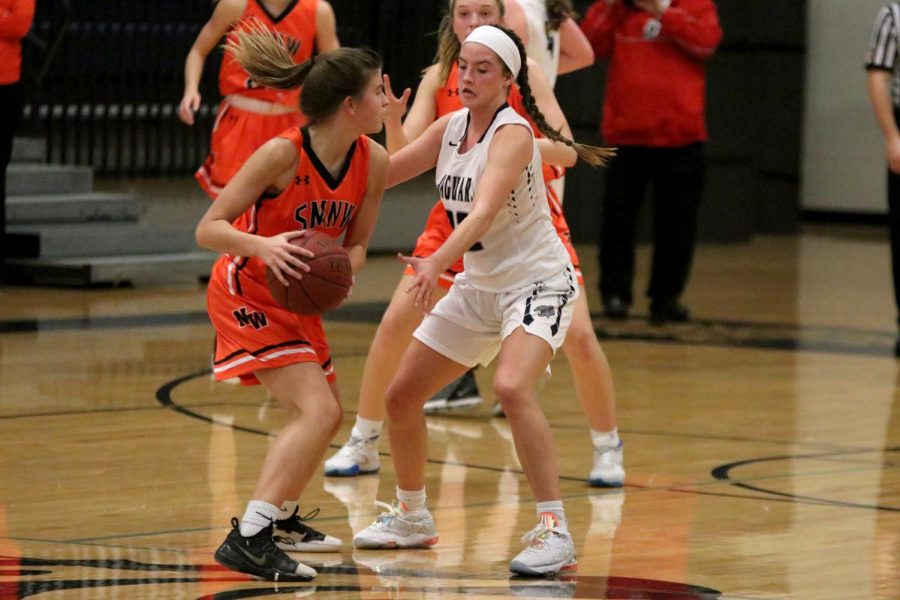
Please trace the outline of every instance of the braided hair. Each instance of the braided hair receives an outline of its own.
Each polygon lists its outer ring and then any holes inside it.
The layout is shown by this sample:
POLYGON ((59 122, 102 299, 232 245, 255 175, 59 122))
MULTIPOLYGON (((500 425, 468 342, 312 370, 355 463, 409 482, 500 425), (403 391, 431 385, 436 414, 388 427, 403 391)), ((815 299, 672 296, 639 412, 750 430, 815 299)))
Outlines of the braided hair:
MULTIPOLYGON (((521 60, 521 67, 515 83, 519 86, 523 101, 523 105, 528 115, 541 133, 547 138, 555 142, 559 142, 574 149, 580 159, 594 166, 604 165, 615 153, 615 149, 599 147, 578 143, 562 135, 559 130, 553 129, 547 122, 545 117, 538 107, 531 90, 528 78, 527 55, 522 41, 515 32, 503 26, 492 25, 502 31, 516 44, 521 60)), ((509 73, 508 67, 501 61, 504 70, 509 73)))

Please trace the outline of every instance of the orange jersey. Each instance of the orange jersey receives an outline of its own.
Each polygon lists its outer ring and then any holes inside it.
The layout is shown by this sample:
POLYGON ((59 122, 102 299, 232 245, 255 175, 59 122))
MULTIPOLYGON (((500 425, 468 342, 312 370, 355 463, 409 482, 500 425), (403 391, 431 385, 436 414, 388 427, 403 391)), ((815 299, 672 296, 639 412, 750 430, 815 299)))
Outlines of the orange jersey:
POLYGON ((21 41, 27 34, 32 24, 35 10, 35 0, 0 0, 0 85, 6 85, 18 82, 20 78, 21 58, 21 41))
MULTIPOLYGON (((291 52, 295 63, 299 64, 308 60, 312 56, 315 44, 317 0, 295 0, 288 5, 280 15, 272 15, 261 0, 247 0, 247 5, 241 17, 241 22, 254 21, 279 34, 291 52)), ((261 86, 253 81, 231 54, 226 52, 223 58, 219 75, 219 87, 222 95, 237 94, 284 105, 295 107, 299 105, 299 90, 278 90, 261 86)), ((235 31, 239 25, 226 34, 229 40, 235 39, 235 31)))
MULTIPOLYGON (((256 383, 254 371, 300 362, 319 362, 330 380, 334 379, 329 352, 320 316, 304 317, 285 310, 275 302, 268 289, 265 264, 257 257, 242 257, 225 254, 218 259, 213 267, 207 294, 209 316, 216 329, 216 353, 213 370, 218 380, 237 377, 248 383, 256 383)), ((268 237, 287 231, 313 229, 336 237, 341 235, 353 220, 364 198, 368 185, 370 147, 368 138, 360 136, 349 149, 343 170, 335 180, 313 152, 304 131, 295 126, 280 135, 293 143, 298 153, 298 163, 293 182, 276 197, 264 196, 235 221, 234 226, 240 230, 268 237)))

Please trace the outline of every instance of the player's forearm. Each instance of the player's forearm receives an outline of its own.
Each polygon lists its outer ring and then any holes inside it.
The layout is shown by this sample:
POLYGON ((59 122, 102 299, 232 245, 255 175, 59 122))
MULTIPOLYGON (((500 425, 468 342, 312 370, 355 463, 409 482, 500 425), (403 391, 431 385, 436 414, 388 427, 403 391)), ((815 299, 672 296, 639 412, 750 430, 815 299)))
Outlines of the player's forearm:
POLYGON ((227 221, 220 219, 216 220, 203 220, 197 227, 195 236, 198 244, 202 247, 222 253, 226 253, 236 256, 255 256, 259 254, 261 237, 257 235, 244 232, 237 230, 227 221))
POLYGON ((189 53, 185 62, 184 81, 185 89, 185 93, 197 92, 199 88, 199 84, 202 76, 205 59, 197 50, 192 49, 189 53))
POLYGON ((489 229, 493 220, 494 216, 476 210, 471 213, 458 225, 440 248, 431 256, 441 272, 447 270, 455 261, 480 240, 489 229))

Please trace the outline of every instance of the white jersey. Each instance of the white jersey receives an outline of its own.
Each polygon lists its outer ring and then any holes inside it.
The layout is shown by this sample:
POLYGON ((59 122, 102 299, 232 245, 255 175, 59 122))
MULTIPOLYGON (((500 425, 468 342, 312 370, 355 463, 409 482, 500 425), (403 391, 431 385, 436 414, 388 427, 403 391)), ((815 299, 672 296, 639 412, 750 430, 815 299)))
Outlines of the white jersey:
POLYGON ((560 54, 560 31, 548 32, 548 15, 545 0, 518 0, 526 15, 528 38, 528 42, 525 53, 539 64, 550 83, 552 88, 555 84, 558 74, 560 54))
MULTIPOLYGON (((464 254, 464 277, 474 287, 491 293, 517 289, 546 279, 571 266, 570 258, 552 224, 541 167, 541 160, 537 144, 533 143, 532 161, 522 172, 487 232, 464 254)), ((528 122, 507 105, 495 114, 494 119, 481 139, 464 154, 459 154, 459 142, 465 136, 470 113, 465 107, 453 114, 444 133, 436 168, 436 181, 439 194, 452 226, 458 226, 473 209, 476 190, 486 167, 489 147, 494 134, 499 127, 506 125, 522 126, 532 133, 528 122)))

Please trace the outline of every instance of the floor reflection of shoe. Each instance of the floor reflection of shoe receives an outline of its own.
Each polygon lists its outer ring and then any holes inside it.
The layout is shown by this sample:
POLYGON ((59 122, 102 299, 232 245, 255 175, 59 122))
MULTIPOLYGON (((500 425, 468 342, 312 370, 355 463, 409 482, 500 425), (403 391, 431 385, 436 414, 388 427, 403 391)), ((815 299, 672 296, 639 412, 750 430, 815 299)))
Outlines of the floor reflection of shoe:
POLYGON ((510 571, 519 575, 539 577, 576 569, 577 563, 574 544, 570 534, 561 527, 558 519, 553 513, 541 513, 539 524, 522 538, 528 545, 510 563, 510 571))
POLYGON ((376 436, 366 439, 358 437, 352 433, 350 438, 335 455, 325 461, 324 466, 325 475, 332 477, 353 477, 359 475, 376 473, 380 468, 380 459, 378 453, 378 444, 380 436, 376 436))
POLYGON ((620 439, 618 446, 614 447, 608 446, 594 447, 593 465, 588 480, 590 487, 620 487, 624 485, 625 475, 623 464, 623 444, 620 439))
POLYGON ((471 408, 483 403, 479 392, 473 371, 469 370, 459 378, 438 392, 424 404, 423 410, 427 414, 444 411, 450 411, 471 408))
POLYGON ((317 575, 314 569, 296 561, 276 546, 273 536, 274 523, 252 536, 246 538, 240 534, 238 518, 233 518, 231 531, 215 553, 215 560, 220 564, 232 570, 270 581, 309 581, 317 575))
POLYGON ((620 489, 609 493, 598 494, 588 496, 592 506, 592 512, 588 535, 598 534, 611 540, 614 536, 622 518, 622 509, 626 495, 620 489))
POLYGON ((533 578, 514 577, 509 580, 509 589, 512 594, 517 597, 546 598, 571 598, 575 597, 577 583, 573 581, 541 580, 536 580, 533 578))
POLYGON ((339 552, 342 544, 341 540, 333 536, 327 535, 311 527, 304 522, 314 518, 319 512, 318 507, 304 517, 299 517, 299 507, 295 507, 293 514, 289 518, 275 521, 275 534, 276 545, 281 549, 287 552, 339 552))
MULTIPOLYGON (((255 596, 272 596, 276 595, 282 598, 300 598, 312 596, 316 593, 316 585, 299 587, 288 585, 280 585, 277 583, 268 589, 257 587, 253 588, 255 596)), ((225 590, 206 596, 202 596, 200 600, 230 600, 238 598, 246 597, 247 589, 243 587, 234 589, 225 590)))
POLYGON ((429 419, 426 423, 429 433, 433 432, 451 436, 456 439, 463 438, 471 440, 477 440, 483 438, 483 422, 458 419, 429 419))
POLYGON ((430 512, 425 509, 414 512, 407 512, 396 506, 375 502, 380 506, 387 508, 388 512, 380 514, 372 524, 355 535, 353 539, 353 544, 356 548, 367 549, 426 548, 433 546, 438 542, 438 536, 435 524, 430 512))
POLYGON ((364 477, 362 478, 329 478, 323 480, 323 488, 347 507, 364 505, 367 509, 371 508, 377 497, 379 481, 379 477, 364 477))
POLYGON ((438 555, 436 551, 428 549, 418 549, 401 552, 386 551, 380 552, 374 551, 356 552, 352 555, 354 562, 380 575, 421 576, 430 576, 437 564, 438 555))

